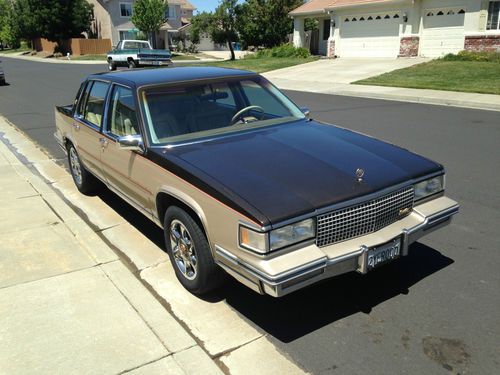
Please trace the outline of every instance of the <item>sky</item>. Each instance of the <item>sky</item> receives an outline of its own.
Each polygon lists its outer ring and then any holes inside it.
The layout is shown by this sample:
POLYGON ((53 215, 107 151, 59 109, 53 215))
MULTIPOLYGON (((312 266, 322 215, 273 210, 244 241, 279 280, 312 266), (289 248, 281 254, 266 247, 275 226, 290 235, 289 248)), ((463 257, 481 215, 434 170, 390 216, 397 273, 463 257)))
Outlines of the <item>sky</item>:
POLYGON ((219 3, 219 0, 188 0, 198 9, 196 10, 200 12, 205 11, 213 11, 219 3))

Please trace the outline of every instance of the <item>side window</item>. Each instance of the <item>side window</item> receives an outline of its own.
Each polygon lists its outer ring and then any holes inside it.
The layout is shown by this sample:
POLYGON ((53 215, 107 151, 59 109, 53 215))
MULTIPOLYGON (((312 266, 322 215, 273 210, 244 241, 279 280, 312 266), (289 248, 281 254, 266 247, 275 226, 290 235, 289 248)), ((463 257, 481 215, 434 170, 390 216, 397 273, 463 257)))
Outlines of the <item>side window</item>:
POLYGON ((92 81, 90 81, 86 83, 84 88, 83 89, 79 103, 77 110, 77 115, 83 117, 85 114, 85 110, 90 90, 92 85, 92 81))
POLYGON ((132 90, 119 85, 115 85, 112 93, 110 105, 108 132, 117 136, 134 135, 139 134, 139 130, 137 118, 134 98, 132 90))
POLYGON ((99 127, 101 126, 104 109, 104 104, 109 84, 104 82, 95 81, 92 86, 86 102, 85 109, 84 118, 89 122, 99 127))

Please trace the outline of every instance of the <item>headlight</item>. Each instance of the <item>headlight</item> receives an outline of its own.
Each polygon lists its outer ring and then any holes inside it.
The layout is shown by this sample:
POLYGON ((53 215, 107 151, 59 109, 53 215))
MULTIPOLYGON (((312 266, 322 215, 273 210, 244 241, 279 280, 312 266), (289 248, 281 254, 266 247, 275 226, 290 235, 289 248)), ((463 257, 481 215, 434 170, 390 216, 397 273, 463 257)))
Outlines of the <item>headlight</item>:
POLYGON ((315 237, 315 219, 308 219, 303 221, 286 226, 282 228, 277 229, 270 232, 270 249, 274 250, 288 246, 315 237))
POLYGON ((241 226, 239 228, 239 240, 240 246, 260 253, 264 253, 268 252, 268 248, 267 233, 263 233, 257 232, 247 227, 241 226))
POLYGON ((308 219, 303 221, 286 226, 266 233, 258 232, 244 226, 239 226, 239 243, 241 247, 249 249, 259 253, 264 254, 271 250, 275 250, 301 242, 314 237, 315 235, 315 219, 308 219))
POLYGON ((431 179, 423 181, 414 185, 415 197, 415 201, 422 199, 428 196, 439 192, 444 190, 444 175, 440 175, 442 176, 435 177, 431 179))

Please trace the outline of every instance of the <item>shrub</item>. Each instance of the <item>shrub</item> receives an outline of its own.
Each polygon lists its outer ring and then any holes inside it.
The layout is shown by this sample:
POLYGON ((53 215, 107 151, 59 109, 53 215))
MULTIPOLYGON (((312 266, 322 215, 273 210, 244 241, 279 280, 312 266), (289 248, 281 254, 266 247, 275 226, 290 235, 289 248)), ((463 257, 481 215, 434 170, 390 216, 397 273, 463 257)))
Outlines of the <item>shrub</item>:
POLYGON ((253 57, 254 58, 272 57, 279 58, 287 58, 291 57, 304 58, 309 58, 310 54, 309 50, 305 48, 297 48, 289 44, 283 44, 285 45, 278 46, 271 49, 266 49, 258 51, 253 57))
POLYGON ((444 61, 467 61, 488 62, 495 62, 500 63, 500 52, 473 52, 464 50, 456 54, 449 54, 445 55, 442 59, 444 61))

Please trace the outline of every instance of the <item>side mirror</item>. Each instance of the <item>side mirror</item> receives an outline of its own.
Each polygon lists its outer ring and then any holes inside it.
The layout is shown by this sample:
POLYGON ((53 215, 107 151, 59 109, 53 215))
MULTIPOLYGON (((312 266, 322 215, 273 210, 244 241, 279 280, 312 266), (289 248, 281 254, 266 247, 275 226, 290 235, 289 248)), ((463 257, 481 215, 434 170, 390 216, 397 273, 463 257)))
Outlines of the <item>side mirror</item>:
POLYGON ((309 108, 305 107, 301 107, 300 109, 303 114, 305 115, 306 119, 310 120, 311 118, 311 113, 309 108))
POLYGON ((118 144, 120 149, 125 150, 140 152, 141 154, 145 152, 143 140, 141 135, 127 135, 118 138, 118 144))

